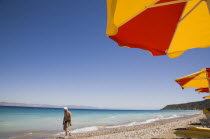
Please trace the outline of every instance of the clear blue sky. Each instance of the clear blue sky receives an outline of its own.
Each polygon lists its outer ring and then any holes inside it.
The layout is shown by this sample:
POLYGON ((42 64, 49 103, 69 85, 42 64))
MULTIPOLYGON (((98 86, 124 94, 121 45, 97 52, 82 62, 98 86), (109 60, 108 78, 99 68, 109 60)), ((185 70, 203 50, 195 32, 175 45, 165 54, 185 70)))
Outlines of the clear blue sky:
POLYGON ((106 25, 106 4, 105 0, 0 0, 0 101, 44 104, 67 105, 78 105, 116 108, 137 109, 157 109, 169 104, 189 102, 202 100, 203 95, 196 93, 193 89, 188 88, 183 91, 174 80, 175 79, 198 71, 203 68, 210 67, 210 48, 189 50, 179 57, 175 59, 171 59, 166 56, 153 57, 146 51, 139 49, 119 48, 116 43, 110 39, 105 35, 106 25))

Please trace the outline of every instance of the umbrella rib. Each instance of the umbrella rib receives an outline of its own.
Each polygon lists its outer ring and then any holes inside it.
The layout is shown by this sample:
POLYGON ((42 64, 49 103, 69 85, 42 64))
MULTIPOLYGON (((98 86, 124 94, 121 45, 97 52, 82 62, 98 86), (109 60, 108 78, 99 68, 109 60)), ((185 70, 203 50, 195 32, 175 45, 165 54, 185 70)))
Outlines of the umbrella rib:
POLYGON ((181 77, 177 79, 176 80, 176 81, 184 78, 188 78, 193 77, 193 78, 197 76, 199 76, 197 75, 205 72, 206 71, 200 71, 195 73, 182 77, 181 77))
POLYGON ((209 12, 210 15, 210 0, 205 0, 207 3, 207 5, 209 12))
POLYGON ((182 18, 181 18, 179 22, 180 22, 185 19, 188 15, 200 5, 204 0, 200 0, 188 13, 182 18))
POLYGON ((152 8, 156 7, 165 6, 169 5, 174 4, 185 2, 192 1, 190 0, 182 0, 178 1, 166 2, 164 3, 156 4, 146 7, 148 8, 152 8))
POLYGON ((206 79, 210 79, 210 78, 195 78, 192 80, 201 80, 206 79))

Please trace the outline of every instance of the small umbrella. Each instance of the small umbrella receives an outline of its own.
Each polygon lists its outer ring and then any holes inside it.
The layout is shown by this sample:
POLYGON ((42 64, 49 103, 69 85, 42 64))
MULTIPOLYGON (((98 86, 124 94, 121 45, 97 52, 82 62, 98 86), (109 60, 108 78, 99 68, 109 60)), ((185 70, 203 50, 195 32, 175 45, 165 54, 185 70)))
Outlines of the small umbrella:
POLYGON ((208 93, 210 89, 210 68, 205 68, 207 69, 202 69, 198 72, 188 75, 184 77, 179 78, 175 80, 183 89, 187 87, 197 88, 201 90, 201 92, 203 88, 203 92, 206 89, 208 89, 208 93), (200 88, 197 87, 202 87, 200 88))
MULTIPOLYGON (((209 89, 207 88, 198 88, 194 90, 200 93, 202 92, 203 93, 209 93, 209 89)), ((210 99, 210 96, 206 96, 202 98, 209 99, 210 99)))
POLYGON ((209 89, 207 88, 199 88, 195 89, 195 91, 200 92, 208 93, 209 91, 209 89))
POLYGON ((137 48, 143 49, 149 51, 153 56, 166 55, 172 58, 178 57, 185 51, 189 49, 196 48, 206 48, 210 46, 210 13, 208 8, 210 7, 210 0, 130 0, 132 1, 124 0, 107 0, 107 27, 106 34, 112 39, 118 43, 118 45, 122 47, 137 48))
POLYGON ((210 99, 210 96, 206 96, 202 98, 209 99, 210 99))

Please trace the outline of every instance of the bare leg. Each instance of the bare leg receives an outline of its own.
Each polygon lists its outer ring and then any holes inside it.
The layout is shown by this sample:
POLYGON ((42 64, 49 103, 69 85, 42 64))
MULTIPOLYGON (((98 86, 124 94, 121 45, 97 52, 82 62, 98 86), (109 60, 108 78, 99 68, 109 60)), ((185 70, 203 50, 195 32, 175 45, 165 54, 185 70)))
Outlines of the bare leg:
POLYGON ((68 136, 68 128, 66 128, 65 132, 66 130, 66 136, 68 136))
POLYGON ((71 131, 69 129, 69 136, 71 136, 71 131))
POLYGON ((66 136, 69 136, 68 132, 69 133, 68 127, 69 125, 68 121, 66 124, 67 124, 65 129, 66 133, 66 136))

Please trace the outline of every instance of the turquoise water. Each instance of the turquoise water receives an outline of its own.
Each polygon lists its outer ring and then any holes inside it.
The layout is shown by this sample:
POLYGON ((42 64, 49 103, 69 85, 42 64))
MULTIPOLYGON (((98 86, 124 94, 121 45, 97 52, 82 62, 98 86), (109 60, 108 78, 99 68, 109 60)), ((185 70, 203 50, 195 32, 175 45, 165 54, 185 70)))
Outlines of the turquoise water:
MULTIPOLYGON (((165 111, 159 110, 90 110, 78 109, 70 110, 73 116, 73 120, 72 122, 73 126, 71 128, 73 134, 86 132, 98 130, 104 128, 110 128, 123 127, 135 125, 140 125, 160 120, 164 119, 168 119, 182 117, 189 115, 200 113, 200 111, 177 111, 172 110, 168 111, 164 110, 165 111)), ((29 133, 31 134, 40 131, 52 131, 55 135, 59 135, 62 130, 63 109, 53 108, 42 108, 20 107, 0 107, 0 137, 8 137, 16 135, 29 133)))

